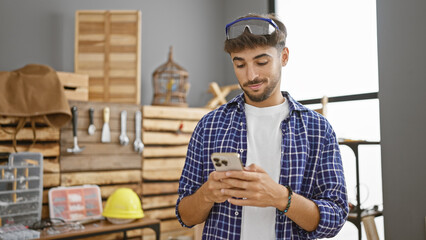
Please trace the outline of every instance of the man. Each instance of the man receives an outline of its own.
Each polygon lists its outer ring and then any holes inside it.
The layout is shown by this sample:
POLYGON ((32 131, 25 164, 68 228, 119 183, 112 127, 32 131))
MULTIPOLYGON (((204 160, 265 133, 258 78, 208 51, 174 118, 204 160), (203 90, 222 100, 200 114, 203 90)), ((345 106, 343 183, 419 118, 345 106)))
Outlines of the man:
POLYGON ((287 63, 290 51, 285 47, 286 29, 283 23, 273 16, 248 15, 232 22, 226 26, 225 50, 230 54, 236 76, 243 91, 240 95, 203 117, 198 124, 189 143, 186 161, 180 181, 179 196, 176 206, 176 214, 182 225, 188 227, 205 222, 203 239, 311 239, 335 236, 344 224, 348 213, 347 196, 342 164, 337 141, 333 129, 324 117, 294 101, 288 93, 280 91, 281 70, 287 63), (238 152, 245 167, 243 171, 216 172, 210 158, 213 152, 238 152))

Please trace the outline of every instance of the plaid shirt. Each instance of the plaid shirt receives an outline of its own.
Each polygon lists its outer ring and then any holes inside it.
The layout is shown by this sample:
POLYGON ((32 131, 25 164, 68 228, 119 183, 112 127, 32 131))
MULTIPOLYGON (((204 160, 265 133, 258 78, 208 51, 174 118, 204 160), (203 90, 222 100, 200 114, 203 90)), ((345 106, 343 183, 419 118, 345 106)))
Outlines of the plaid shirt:
MULTIPOLYGON (((277 210, 275 230, 276 239, 315 239, 335 236, 345 223, 348 213, 347 195, 340 153, 335 134, 331 126, 323 116, 305 107, 291 98, 287 92, 282 92, 289 102, 290 113, 288 118, 281 123, 282 136, 281 149, 281 166, 279 183, 283 185, 290 185, 294 192, 314 201, 320 210, 320 221, 316 230, 312 232, 306 232, 285 215, 277 210)), ((215 169, 210 159, 210 155, 215 152, 239 152, 244 166, 247 158, 247 131, 243 93, 225 104, 204 116, 197 125, 189 144, 184 168, 180 179, 179 196, 176 206, 176 214, 182 226, 189 227, 182 222, 177 207, 182 198, 195 193, 207 180, 209 175, 215 169)), ((242 207, 226 203, 215 203, 205 223, 203 239, 240 239, 242 215, 242 207)))

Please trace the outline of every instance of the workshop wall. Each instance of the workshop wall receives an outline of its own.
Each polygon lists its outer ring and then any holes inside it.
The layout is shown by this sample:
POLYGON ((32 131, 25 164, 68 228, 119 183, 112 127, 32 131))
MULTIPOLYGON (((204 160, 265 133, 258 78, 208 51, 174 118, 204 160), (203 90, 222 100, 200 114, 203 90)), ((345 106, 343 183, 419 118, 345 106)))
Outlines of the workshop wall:
POLYGON ((142 18, 141 105, 151 104, 153 95, 152 82, 152 74, 155 68, 167 60, 169 48, 172 44, 174 48, 174 59, 189 72, 189 81, 191 85, 187 100, 190 106, 202 106, 209 100, 210 96, 207 92, 209 82, 216 81, 221 84, 224 78, 223 63, 226 56, 223 50, 224 1, 194 0, 184 0, 180 1, 164 0, 149 1, 127 0, 120 1, 108 0, 75 0, 71 1, 43 0, 28 1, 22 0, 12 1, 0 0, 0 53, 0 71, 10 71, 21 67, 29 63, 38 63, 48 65, 59 71, 74 72, 74 48, 75 10, 84 10, 112 9, 121 10, 141 10, 142 18))

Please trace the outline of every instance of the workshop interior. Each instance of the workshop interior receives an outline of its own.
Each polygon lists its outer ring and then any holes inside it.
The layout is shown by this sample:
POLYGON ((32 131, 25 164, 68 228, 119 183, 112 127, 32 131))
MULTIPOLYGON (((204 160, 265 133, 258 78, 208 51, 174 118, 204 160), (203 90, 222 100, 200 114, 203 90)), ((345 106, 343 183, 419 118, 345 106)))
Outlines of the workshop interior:
POLYGON ((423 105, 426 101, 425 41, 426 2, 386 0, 363 1, 222 0, 153 1, 73 0, 0 0, 0 239, 133 239, 202 240, 202 224, 191 228, 183 228, 175 215, 179 182, 192 133, 202 117, 242 93, 229 56, 223 49, 226 23, 248 13, 275 13, 286 25, 288 32, 289 63, 282 69, 281 90, 289 92, 295 100, 323 115, 333 125, 341 152, 348 193, 349 215, 343 228, 333 239, 349 240, 364 239, 426 239, 426 180, 424 154, 426 109, 423 105))

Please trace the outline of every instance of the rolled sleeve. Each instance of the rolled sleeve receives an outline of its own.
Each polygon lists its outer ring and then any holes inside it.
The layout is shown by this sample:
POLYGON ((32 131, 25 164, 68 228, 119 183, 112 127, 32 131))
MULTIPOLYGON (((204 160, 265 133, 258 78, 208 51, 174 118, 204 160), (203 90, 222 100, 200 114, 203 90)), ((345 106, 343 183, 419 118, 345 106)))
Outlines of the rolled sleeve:
POLYGON ((185 164, 180 178, 178 192, 179 196, 177 200, 175 209, 175 213, 181 225, 189 228, 194 227, 186 225, 182 220, 178 208, 179 204, 184 197, 194 194, 201 186, 204 182, 203 177, 203 165, 202 158, 203 146, 202 135, 203 127, 202 121, 200 121, 195 129, 193 133, 190 141, 188 147, 185 164))
POLYGON ((345 223, 348 215, 348 211, 347 194, 342 163, 338 144, 334 133, 330 125, 327 131, 320 160, 317 166, 317 178, 314 197, 312 199, 318 207, 320 214, 320 220, 317 229, 312 232, 307 233, 309 238, 327 238, 334 237, 341 229, 345 223))

